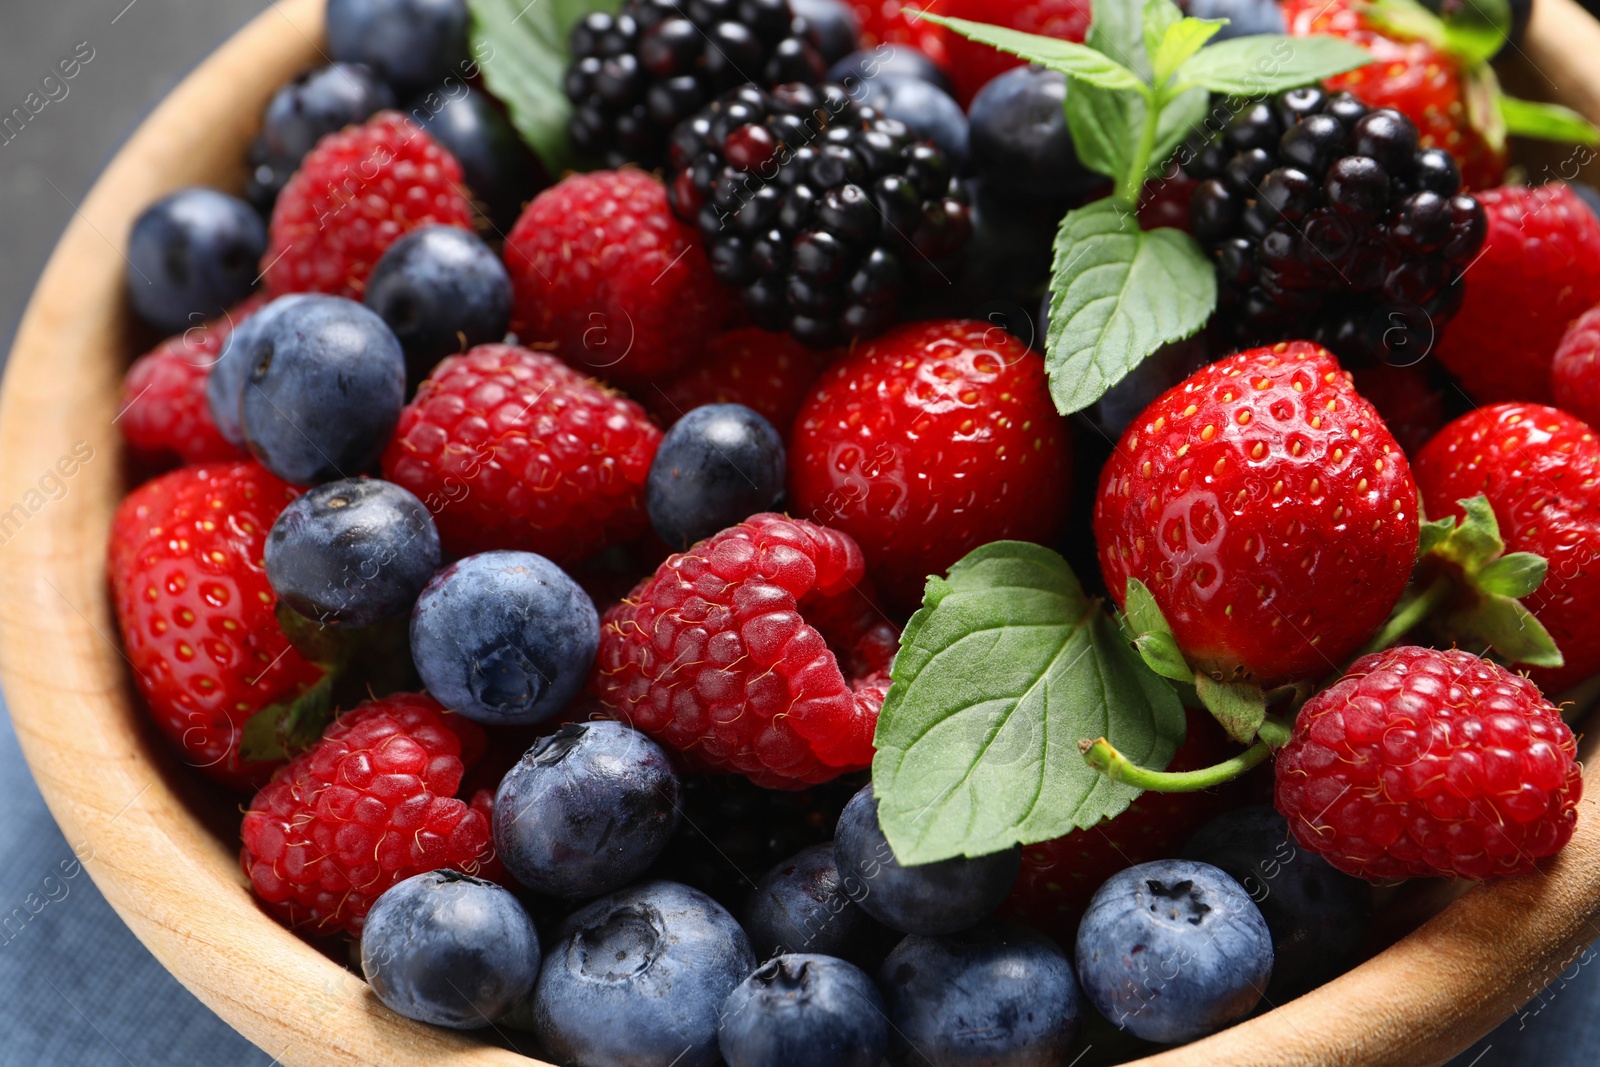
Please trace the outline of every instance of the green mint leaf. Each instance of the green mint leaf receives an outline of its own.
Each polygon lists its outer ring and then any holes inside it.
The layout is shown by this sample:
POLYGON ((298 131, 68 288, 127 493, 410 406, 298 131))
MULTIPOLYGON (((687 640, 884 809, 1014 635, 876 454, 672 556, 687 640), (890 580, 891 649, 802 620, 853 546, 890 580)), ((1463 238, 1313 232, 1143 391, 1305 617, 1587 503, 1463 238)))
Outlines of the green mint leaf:
POLYGON ((1051 839, 1122 812, 1140 791, 1111 781, 1082 761, 1077 742, 1102 735, 1143 766, 1164 768, 1184 735, 1184 712, 1170 685, 1147 670, 1097 602, 1087 597, 1064 559, 1039 545, 998 541, 975 550, 951 568, 947 579, 930 578, 923 605, 903 632, 890 691, 879 718, 872 775, 883 828, 900 863, 918 864, 1051 839))
POLYGON ((1150 73, 1155 84, 1160 85, 1165 79, 1156 74, 1155 56, 1162 42, 1172 28, 1184 19, 1183 11, 1170 0, 1144 0, 1140 10, 1140 34, 1151 65, 1150 73))
POLYGON ((1266 694, 1259 686, 1249 683, 1218 682, 1207 673, 1195 672, 1192 676, 1200 701, 1232 738, 1242 744, 1251 743, 1265 718, 1267 706, 1266 694))
POLYGON ((1506 133, 1516 136, 1594 146, 1600 143, 1600 130, 1577 112, 1560 105, 1536 102, 1503 96, 1498 99, 1499 113, 1506 133))
POLYGON ((1161 345, 1190 336, 1204 326, 1217 303, 1213 265, 1190 236, 1174 229, 1140 230, 1135 217, 1107 198, 1068 213, 1062 220, 1055 244, 1047 364, 1054 403, 1065 415, 1087 407, 1161 345))
POLYGON ((921 17, 950 29, 970 39, 986 44, 1082 81, 1108 89, 1143 91, 1147 86, 1135 72, 1090 46, 958 18, 947 18, 923 12, 921 17))
POLYGON ((1066 88, 1065 112, 1076 155, 1083 165, 1116 181, 1121 179, 1131 168, 1137 129, 1142 125, 1145 113, 1144 99, 1136 94, 1103 89, 1085 82, 1069 82, 1066 88))
POLYGON ((1152 163, 1159 167, 1171 158, 1174 151, 1195 129, 1205 122, 1210 112, 1210 93, 1203 88, 1193 87, 1168 98, 1164 103, 1158 121, 1158 130, 1151 157, 1152 163))
POLYGON ((1543 582, 1547 571, 1547 564, 1544 558, 1529 552, 1517 552, 1504 555, 1484 566, 1477 576, 1477 585, 1486 592, 1515 599, 1519 599, 1536 591, 1543 582))
POLYGON ((1154 85, 1164 87, 1185 62, 1194 55, 1227 23, 1227 19, 1209 20, 1193 18, 1184 18, 1167 27, 1158 43, 1149 49, 1154 85))
POLYGON ((1260 35, 1229 39, 1200 50, 1180 67, 1175 76, 1178 85, 1197 85, 1218 93, 1254 97, 1314 83, 1324 78, 1366 65, 1374 58, 1364 49, 1339 38, 1323 35, 1292 37, 1277 35, 1260 35))
POLYGON ((1143 18, 1144 12, 1140 5, 1124 0, 1091 0, 1091 22, 1085 42, 1088 46, 1109 56, 1136 73, 1142 81, 1149 81, 1151 73, 1144 41, 1143 18))
POLYGON ((572 28, 584 15, 597 11, 614 13, 621 8, 619 0, 467 0, 472 17, 470 34, 472 49, 489 91, 506 105, 512 123, 553 176, 580 162, 567 134, 571 108, 562 85, 570 57, 568 38, 572 28))

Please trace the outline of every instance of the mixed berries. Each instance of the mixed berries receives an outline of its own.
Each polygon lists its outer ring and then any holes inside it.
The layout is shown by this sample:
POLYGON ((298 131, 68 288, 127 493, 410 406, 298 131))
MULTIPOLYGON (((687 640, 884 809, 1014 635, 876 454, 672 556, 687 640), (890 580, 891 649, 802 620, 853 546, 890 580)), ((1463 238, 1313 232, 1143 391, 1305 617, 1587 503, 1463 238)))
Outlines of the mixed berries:
MULTIPOLYGON (((567 49, 531 121, 511 74, 523 60, 460 0, 328 0, 326 57, 273 95, 249 152, 245 197, 194 186, 150 205, 129 233, 127 303, 145 325, 118 414, 135 484, 113 515, 105 563, 122 645, 144 710, 186 764, 238 796, 240 866, 266 912, 361 972, 380 1002, 407 1019, 458 1029, 521 1030, 561 1067, 1069 1063, 1111 1025, 1143 1043, 1187 1043, 1327 983, 1375 951, 1374 882, 1539 875, 1573 836, 1584 783, 1560 694, 1600 671, 1600 439, 1600 195, 1561 183, 1501 186, 1506 151, 1468 99, 1493 77, 1474 59, 1345 0, 1189 0, 1188 15, 1231 20, 1217 39, 1327 34, 1368 47, 1373 63, 1247 99, 1216 95, 1131 184, 1114 240, 1183 243, 1217 304, 1190 336, 1168 330, 1074 409, 1085 332, 1156 334, 1163 311, 1060 300, 1079 254, 1061 215, 1117 199, 1092 132, 1083 81, 980 43, 896 0, 626 0, 618 11, 569 11, 547 49, 567 49), (917 733, 928 800, 907 828, 897 735, 916 699, 949 705, 917 733), (1129 690, 1142 693, 1149 768, 1084 732, 1124 737, 1129 690), (977 664, 916 695, 929 663, 949 653, 977 664), (1045 664, 1022 694, 1000 691, 1031 656, 1045 664), (1014 779, 1023 813, 996 818, 1014 779), (956 821, 966 844, 929 854, 956 821)), ((946 14, 1064 42, 1096 41, 1083 0, 950 0, 946 14)))

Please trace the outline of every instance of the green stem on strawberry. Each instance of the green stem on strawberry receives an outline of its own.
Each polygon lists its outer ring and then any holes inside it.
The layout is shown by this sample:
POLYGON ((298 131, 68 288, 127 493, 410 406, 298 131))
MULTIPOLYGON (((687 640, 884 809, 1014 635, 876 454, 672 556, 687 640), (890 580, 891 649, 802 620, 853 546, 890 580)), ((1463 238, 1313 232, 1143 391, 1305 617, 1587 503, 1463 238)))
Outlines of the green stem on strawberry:
POLYGON ((1214 787, 1235 779, 1257 766, 1288 741, 1291 729, 1289 724, 1270 715, 1263 721, 1254 744, 1239 755, 1205 768, 1178 772, 1152 770, 1135 764, 1103 738, 1092 741, 1080 741, 1079 746, 1086 762, 1114 781, 1157 792, 1194 792, 1214 787))
POLYGON ((1448 599, 1455 588, 1455 584, 1448 575, 1441 574, 1423 591, 1408 600, 1403 600, 1381 629, 1353 656, 1352 660, 1383 650, 1393 645, 1430 615, 1448 599))

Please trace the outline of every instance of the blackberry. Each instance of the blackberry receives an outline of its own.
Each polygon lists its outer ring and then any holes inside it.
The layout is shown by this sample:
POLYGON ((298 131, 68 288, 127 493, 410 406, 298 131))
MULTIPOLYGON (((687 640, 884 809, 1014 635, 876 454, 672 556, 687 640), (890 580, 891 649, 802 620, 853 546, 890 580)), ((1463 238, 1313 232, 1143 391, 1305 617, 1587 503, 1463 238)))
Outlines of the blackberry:
POLYGON ((739 289, 750 317, 764 329, 789 331, 804 342, 821 348, 879 332, 897 321, 903 300, 924 285, 952 278, 972 229, 967 194, 948 157, 934 144, 917 140, 906 125, 856 101, 839 85, 813 86, 795 83, 764 90, 752 85, 736 88, 675 129, 669 150, 669 197, 677 215, 698 226, 717 278, 739 289))
POLYGON ((1446 151, 1420 147, 1417 128, 1393 109, 1370 109, 1348 94, 1303 87, 1249 103, 1220 131, 1191 143, 1182 170, 1198 182, 1190 204, 1193 233, 1214 259, 1219 291, 1219 320, 1229 339, 1245 347, 1303 338, 1326 345, 1349 365, 1414 363, 1428 353, 1441 326, 1459 310, 1464 284, 1461 273, 1481 248, 1487 225, 1481 204, 1461 190, 1461 174, 1446 151))
POLYGON ((796 15, 785 0, 625 0, 619 13, 590 12, 573 27, 569 38, 572 61, 565 75, 564 89, 574 108, 569 128, 574 144, 614 169, 628 163, 659 167, 670 130, 727 90, 740 84, 818 83, 827 68, 813 41, 809 23, 796 15))

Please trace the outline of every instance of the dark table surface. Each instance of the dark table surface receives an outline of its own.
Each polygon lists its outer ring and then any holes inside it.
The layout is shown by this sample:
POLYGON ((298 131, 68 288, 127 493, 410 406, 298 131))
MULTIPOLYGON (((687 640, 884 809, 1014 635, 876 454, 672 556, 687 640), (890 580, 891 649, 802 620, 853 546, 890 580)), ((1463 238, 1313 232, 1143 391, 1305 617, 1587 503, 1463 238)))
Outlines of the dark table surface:
MULTIPOLYGON (((271 1064, 273 1058, 251 1046, 174 981, 123 925, 73 859, 72 849, 56 827, 23 763, 9 719, 0 714, 0 924, 0 975, 0 1067, 181 1067, 271 1064)), ((267 5, 260 0, 77 0, 65 4, 4 0, 0 12, 0 116, 22 105, 54 66, 86 42, 94 56, 60 93, 9 139, 0 133, 0 354, 8 351, 17 320, 54 243, 101 168, 153 103, 215 45, 267 5)), ((1463 1067, 1530 1064, 1586 1066, 1600 1060, 1600 972, 1587 953, 1566 975, 1456 1062, 1463 1067)))

